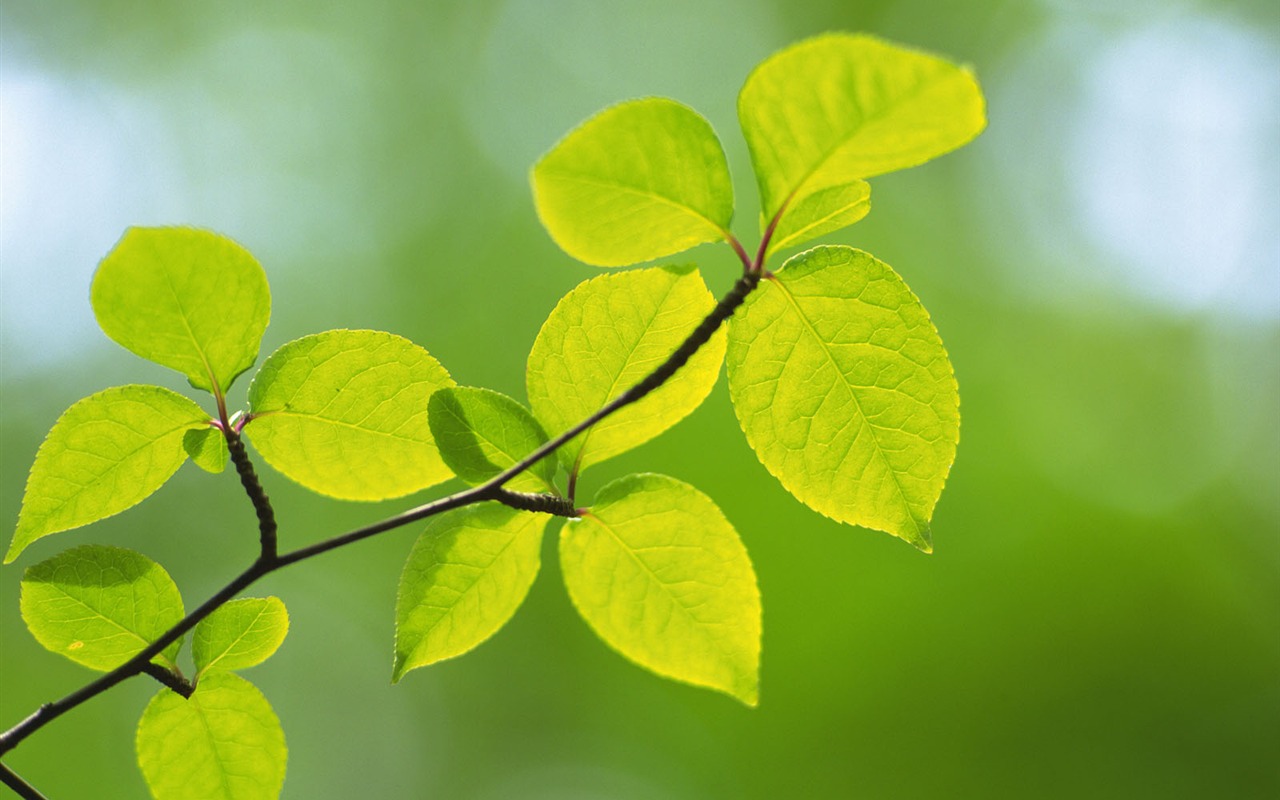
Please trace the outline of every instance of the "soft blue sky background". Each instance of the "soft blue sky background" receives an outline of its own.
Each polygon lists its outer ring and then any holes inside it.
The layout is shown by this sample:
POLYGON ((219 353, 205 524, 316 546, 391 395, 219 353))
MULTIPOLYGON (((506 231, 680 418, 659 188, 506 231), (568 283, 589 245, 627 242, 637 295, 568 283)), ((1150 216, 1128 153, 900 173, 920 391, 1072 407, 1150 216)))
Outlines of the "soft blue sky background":
MULTIPOLYGON (((245 674, 275 703, 292 749, 285 798, 1275 797, 1280 778, 1280 190, 1280 12, 1271 3, 1044 0, 1037 2, 533 2, 304 4, 11 1, 0 9, 0 518, 16 521, 25 473, 46 430, 68 404, 105 386, 148 381, 183 390, 182 381, 120 349, 97 331, 86 296, 93 268, 129 224, 187 223, 220 230, 248 246, 266 266, 275 302, 265 352, 301 335, 339 326, 386 329, 424 344, 460 381, 523 396, 524 356, 555 299, 595 272, 564 257, 539 228, 527 190, 527 167, 566 130, 600 107, 631 96, 670 95, 704 112, 724 139, 739 194, 738 235, 754 240, 755 190, 733 112, 737 89, 754 63, 796 39, 831 29, 864 30, 974 64, 988 96, 991 128, 971 147, 925 167, 875 180, 871 216, 837 237, 892 263, 929 308, 960 376, 963 424, 958 460, 935 517, 936 555, 927 558, 889 537, 828 522, 779 489, 741 439, 722 382, 705 406, 663 438, 588 475, 584 494, 629 471, 658 470, 695 484, 715 498, 748 543, 765 599, 761 708, 651 677, 607 650, 573 614, 551 549, 527 604, 499 636, 464 658, 389 683, 395 581, 415 533, 406 529, 272 577, 257 588, 289 603, 294 629, 277 658, 245 674)), ((41 541, 0 574, 0 727, 86 681, 88 672, 42 650, 24 630, 16 608, 20 569, 77 543, 132 546, 167 566, 192 607, 248 562, 256 542, 252 516, 233 479, 186 468, 148 503, 90 528, 41 541)), ((10 763, 53 798, 144 796, 131 733, 153 686, 137 680, 79 709, 21 745, 10 763)), ((289 547, 391 514, 408 504, 354 505, 314 498, 263 467, 289 547)), ((733 254, 706 246, 691 253, 718 293, 734 280, 733 254)))

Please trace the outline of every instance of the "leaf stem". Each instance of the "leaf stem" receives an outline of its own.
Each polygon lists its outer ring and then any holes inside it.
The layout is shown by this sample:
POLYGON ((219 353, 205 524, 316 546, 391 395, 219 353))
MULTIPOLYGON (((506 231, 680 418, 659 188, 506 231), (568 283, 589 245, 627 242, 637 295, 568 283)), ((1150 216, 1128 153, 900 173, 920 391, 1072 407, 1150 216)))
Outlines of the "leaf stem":
MULTIPOLYGON (((0 734, 0 756, 61 715, 132 676, 149 671, 150 660, 193 628, 196 624, 264 576, 295 563, 456 508, 493 499, 516 508, 575 517, 582 513, 566 498, 517 492, 503 488, 507 482, 619 409, 635 403, 670 379, 737 309, 761 281, 760 255, 754 264, 744 259, 744 273, 734 286, 670 356, 650 374, 579 423, 546 442, 517 463, 485 483, 436 500, 381 521, 281 555, 276 551, 276 525, 271 505, 258 480, 238 431, 228 423, 223 410, 222 429, 241 480, 258 515, 262 546, 258 560, 174 626, 120 666, 58 700, 44 705, 12 728, 0 734)), ((40 798, 38 793, 24 796, 40 798)))
POLYGON ((149 662, 142 667, 142 672, 149 675, 176 693, 188 699, 194 692, 195 686, 180 675, 153 662, 149 662))
POLYGON ((0 782, 12 789, 22 800, 48 800, 45 796, 21 778, 6 765, 0 762, 0 782))

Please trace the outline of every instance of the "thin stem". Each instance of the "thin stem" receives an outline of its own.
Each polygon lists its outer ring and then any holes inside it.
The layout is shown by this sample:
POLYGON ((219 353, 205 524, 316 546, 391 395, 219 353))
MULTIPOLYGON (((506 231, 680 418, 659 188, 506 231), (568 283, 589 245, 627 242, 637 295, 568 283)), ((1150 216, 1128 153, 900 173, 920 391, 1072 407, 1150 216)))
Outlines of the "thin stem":
POLYGON ((47 800, 47 798, 10 769, 7 765, 0 763, 0 781, 14 791, 22 800, 47 800))
POLYGON ((264 547, 257 561, 173 627, 119 667, 57 701, 45 705, 0 736, 0 757, 57 717, 128 678, 146 671, 150 660, 222 605, 264 576, 292 564, 452 509, 489 500, 501 501, 518 508, 529 508, 531 504, 544 504, 535 510, 575 517, 581 513, 567 498, 563 504, 553 503, 543 496, 512 492, 503 488, 506 483, 615 411, 636 402, 669 380, 736 310, 761 279, 760 261, 746 264, 743 276, 675 351, 649 375, 584 420, 542 445, 511 467, 485 483, 423 505, 365 527, 280 555, 276 555, 274 514, 258 480, 239 436, 222 414, 221 426, 242 482, 258 513, 264 547))
POLYGON ((149 662, 142 667, 142 672, 149 675, 176 693, 185 698, 189 698, 193 694, 195 686, 180 675, 153 662, 149 662))

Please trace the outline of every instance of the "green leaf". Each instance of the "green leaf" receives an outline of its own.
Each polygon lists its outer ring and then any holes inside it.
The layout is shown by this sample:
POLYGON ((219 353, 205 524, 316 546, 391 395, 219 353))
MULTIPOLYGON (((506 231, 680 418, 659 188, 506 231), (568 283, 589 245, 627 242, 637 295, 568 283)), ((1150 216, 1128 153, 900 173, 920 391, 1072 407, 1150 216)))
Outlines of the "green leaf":
POLYGON ((495 634, 517 612, 540 568, 540 543, 548 518, 544 515, 515 510, 494 501, 450 511, 433 519, 414 546, 403 571, 397 597, 395 660, 392 682, 398 682, 408 671, 468 652, 495 634))
POLYGON ((680 252, 701 243, 725 239, 733 213, 733 192, 724 151, 709 123, 694 110, 666 98, 650 98, 618 104, 602 111, 571 132, 537 163, 531 172, 535 203, 541 220, 556 243, 572 257, 597 266, 624 266, 680 252))
POLYGON ((870 211, 870 186, 866 182, 858 180, 852 182, 808 193, 794 199, 778 223, 767 247, 766 255, 800 244, 855 223, 870 211))
POLYGON ((270 314, 270 295, 263 269, 250 253, 228 238, 206 231, 180 227, 152 228, 128 228, 126 233, 100 264, 91 286, 91 301, 98 322, 108 336, 137 355, 183 373, 193 387, 220 394, 255 361, 270 314))
MULTIPOLYGON (((602 275, 581 284, 559 302, 541 329, 528 358, 527 391, 534 414, 553 435, 568 429, 647 376, 678 347, 716 305, 695 267, 654 268, 602 275)), ((710 392, 718 376, 725 349, 724 332, 718 332, 670 380, 638 402, 621 409, 558 450, 562 461, 572 473, 635 447, 665 431, 697 408, 710 392)))
POLYGON ((219 428, 207 427, 189 430, 183 435, 183 449, 197 466, 208 472, 216 474, 223 471, 229 459, 229 453, 223 432, 219 428))
MULTIPOLYGON (((91 669, 107 672, 126 662, 185 617, 180 591, 162 567, 139 553, 116 547, 89 545, 71 549, 27 569, 21 581, 20 611, 29 630, 43 647, 91 669)), ((152 661, 172 670, 182 640, 172 644, 152 661)))
POLYGON ((954 458, 959 432, 958 394, 951 364, 925 309, 891 268, 867 254, 847 247, 819 247, 794 257, 770 280, 765 280, 730 321, 727 366, 731 399, 745 435, 764 465, 799 500, 833 519, 890 532, 930 553, 930 519, 954 458))
POLYGON ((761 633, 761 600, 748 553, 737 534, 713 501, 690 485, 662 475, 642 474, 624 477, 602 488, 588 514, 563 526, 560 543, 561 564, 569 594, 580 613, 603 640, 640 666, 666 677, 723 691, 754 707, 758 700, 758 669, 761 633))
POLYGON ((245 429, 256 449, 272 467, 311 490, 340 499, 375 500, 404 496, 452 477, 441 458, 430 431, 427 410, 430 397, 436 390, 455 385, 444 368, 426 351, 406 339, 379 331, 336 330, 300 338, 281 347, 267 359, 251 384, 249 398, 253 416, 245 429))
MULTIPOLYGON (((767 222, 785 208, 798 217, 788 225, 799 229, 847 204, 846 194, 857 194, 857 180, 920 164, 971 141, 986 125, 982 94, 971 71, 929 54, 907 49, 869 36, 838 33, 811 38, 769 57, 750 74, 738 98, 739 117, 761 191, 763 220, 767 222)), ((841 225, 855 221, 861 214, 843 211, 841 225)))
POLYGON ((214 672, 201 679, 191 697, 186 699, 168 689, 161 690, 146 707, 137 728, 136 745, 139 765, 155 800, 276 800, 281 792, 286 770, 287 750, 280 722, 265 697, 251 683, 232 673, 214 672))
POLYGON ((289 620, 285 605, 278 597, 244 598, 225 603, 197 625, 192 634, 192 655, 197 671, 197 679, 214 670, 229 671, 252 667, 266 660, 278 649, 288 632, 289 620))
MULTIPOLYGON (((437 391, 431 398, 428 411, 430 427, 443 459, 458 477, 474 486, 483 483, 512 466, 546 442, 548 438, 541 425, 523 405, 501 393, 481 388, 459 387, 437 391)), ((557 492, 554 482, 557 464, 553 454, 541 460, 510 481, 507 486, 518 491, 557 492)))
POLYGON ((192 401, 172 391, 156 386, 129 385, 101 391, 75 403, 58 419, 38 451, 28 479, 17 527, 4 563, 11 563, 31 543, 46 535, 82 526, 128 509, 158 490, 185 461, 184 439, 188 431, 206 427, 210 417, 192 401))

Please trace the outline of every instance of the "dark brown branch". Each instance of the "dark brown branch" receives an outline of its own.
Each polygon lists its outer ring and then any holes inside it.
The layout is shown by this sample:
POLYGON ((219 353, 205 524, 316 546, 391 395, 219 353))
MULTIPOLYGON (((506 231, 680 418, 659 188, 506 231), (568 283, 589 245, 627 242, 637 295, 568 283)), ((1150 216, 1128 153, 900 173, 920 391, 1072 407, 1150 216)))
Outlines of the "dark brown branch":
POLYGON ((10 769, 7 765, 0 763, 0 782, 12 789, 23 800, 47 800, 47 798, 10 769))
POLYGON ((273 561, 277 554, 277 525, 271 503, 257 476, 249 457, 239 430, 228 425, 222 428, 229 450, 231 459, 235 466, 241 482, 254 507, 258 519, 260 536, 260 560, 273 561))
POLYGON ((180 675, 153 662, 148 662, 141 671, 149 675, 176 693, 188 699, 194 692, 194 685, 180 675))

